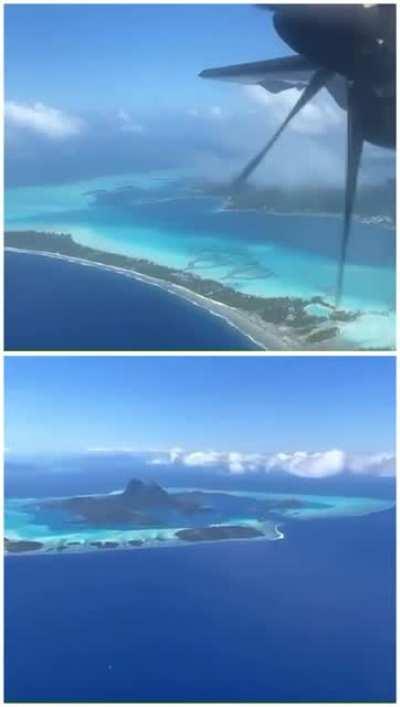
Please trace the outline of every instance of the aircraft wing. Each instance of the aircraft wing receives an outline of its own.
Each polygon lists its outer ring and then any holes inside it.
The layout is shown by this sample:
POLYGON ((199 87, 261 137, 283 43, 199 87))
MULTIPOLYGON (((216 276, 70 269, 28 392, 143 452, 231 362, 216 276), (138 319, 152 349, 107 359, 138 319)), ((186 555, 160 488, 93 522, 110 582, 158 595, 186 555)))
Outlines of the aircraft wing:
MULTIPOLYGON (((301 90, 307 86, 313 73, 320 67, 299 55, 294 55, 270 60, 241 64, 203 70, 198 76, 203 78, 247 84, 260 85, 272 94, 294 88, 301 90)), ((343 109, 347 109, 347 98, 346 83, 342 76, 335 74, 326 82, 326 88, 339 106, 343 109)))
POLYGON ((261 85, 268 91, 275 93, 292 88, 302 89, 307 85, 312 74, 319 67, 302 56, 295 55, 276 59, 209 69, 202 71, 199 76, 203 78, 249 84, 261 85))

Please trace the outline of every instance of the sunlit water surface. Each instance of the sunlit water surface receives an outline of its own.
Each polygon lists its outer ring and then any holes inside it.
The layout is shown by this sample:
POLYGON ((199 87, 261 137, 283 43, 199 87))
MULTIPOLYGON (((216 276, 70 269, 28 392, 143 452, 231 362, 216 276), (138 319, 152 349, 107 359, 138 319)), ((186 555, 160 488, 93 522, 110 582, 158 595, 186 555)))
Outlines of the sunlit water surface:
MULTIPOLYGON (((70 233, 77 242, 96 248, 148 259, 161 264, 211 278, 249 294, 268 296, 295 296, 309 298, 318 294, 333 302, 341 231, 341 220, 335 217, 295 215, 274 215, 258 211, 225 211, 221 198, 201 196, 192 189, 189 174, 167 172, 147 175, 130 175, 106 177, 60 186, 14 188, 6 192, 6 229, 32 229, 70 233)), ((364 313, 357 321, 342 325, 342 334, 354 344, 365 347, 394 347, 395 322, 394 231, 381 226, 354 222, 350 242, 345 277, 343 307, 364 313)))

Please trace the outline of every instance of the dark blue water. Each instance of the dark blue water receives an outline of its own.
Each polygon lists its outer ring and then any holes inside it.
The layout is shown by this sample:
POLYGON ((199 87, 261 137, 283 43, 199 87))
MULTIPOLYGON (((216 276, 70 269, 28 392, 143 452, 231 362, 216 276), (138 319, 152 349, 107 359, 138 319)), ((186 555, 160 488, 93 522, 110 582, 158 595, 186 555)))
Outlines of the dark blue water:
POLYGON ((8 252, 6 256, 5 279, 5 348, 9 350, 247 350, 257 349, 252 342, 219 318, 161 289, 103 269, 84 267, 78 264, 35 255, 8 252))
POLYGON ((99 552, 85 555, 10 557, 6 560, 5 600, 6 604, 6 699, 23 701, 202 700, 323 701, 394 701, 394 512, 388 511, 367 517, 287 523, 285 542, 235 542, 138 551, 99 552))

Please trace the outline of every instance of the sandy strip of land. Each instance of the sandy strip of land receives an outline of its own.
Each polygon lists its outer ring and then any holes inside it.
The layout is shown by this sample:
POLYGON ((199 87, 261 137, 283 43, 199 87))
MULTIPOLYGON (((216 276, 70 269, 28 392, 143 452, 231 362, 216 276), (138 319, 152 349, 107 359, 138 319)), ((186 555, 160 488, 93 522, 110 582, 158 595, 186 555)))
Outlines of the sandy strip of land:
POLYGON ((131 269, 121 268, 98 262, 52 252, 24 249, 7 246, 6 251, 18 253, 23 253, 42 256, 80 264, 84 266, 100 268, 115 272, 125 276, 131 277, 147 284, 159 287, 172 294, 180 297, 206 310, 213 315, 224 319, 227 323, 249 339, 261 350, 280 350, 287 351, 304 349, 304 345, 300 338, 288 332, 286 327, 268 323, 263 320, 257 315, 224 304, 194 292, 184 286, 175 284, 162 279, 146 275, 131 269))
POLYGON ((257 537, 239 538, 239 537, 186 541, 177 538, 162 540, 154 540, 145 542, 141 545, 135 546, 130 545, 127 541, 118 542, 112 547, 96 547, 90 541, 78 543, 80 545, 69 546, 67 541, 61 550, 59 545, 42 543, 42 547, 35 550, 7 550, 6 545, 4 552, 5 557, 21 557, 46 555, 73 554, 83 554, 101 552, 107 551, 108 553, 125 551, 125 552, 153 550, 182 548, 197 545, 205 545, 221 543, 266 542, 271 542, 285 539, 284 534, 275 526, 274 530, 276 534, 274 538, 266 535, 261 535, 257 537))

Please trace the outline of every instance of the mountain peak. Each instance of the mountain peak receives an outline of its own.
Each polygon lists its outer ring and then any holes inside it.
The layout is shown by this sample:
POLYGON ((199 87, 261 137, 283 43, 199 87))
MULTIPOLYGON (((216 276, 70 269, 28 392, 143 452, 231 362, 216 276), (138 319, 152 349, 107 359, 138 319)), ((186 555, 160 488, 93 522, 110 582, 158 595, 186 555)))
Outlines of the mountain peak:
POLYGON ((147 482, 137 479, 131 479, 128 483, 125 490, 122 494, 123 498, 129 500, 129 502, 144 504, 151 504, 155 505, 160 504, 165 505, 166 503, 170 504, 171 500, 169 494, 160 486, 154 482, 147 482))

